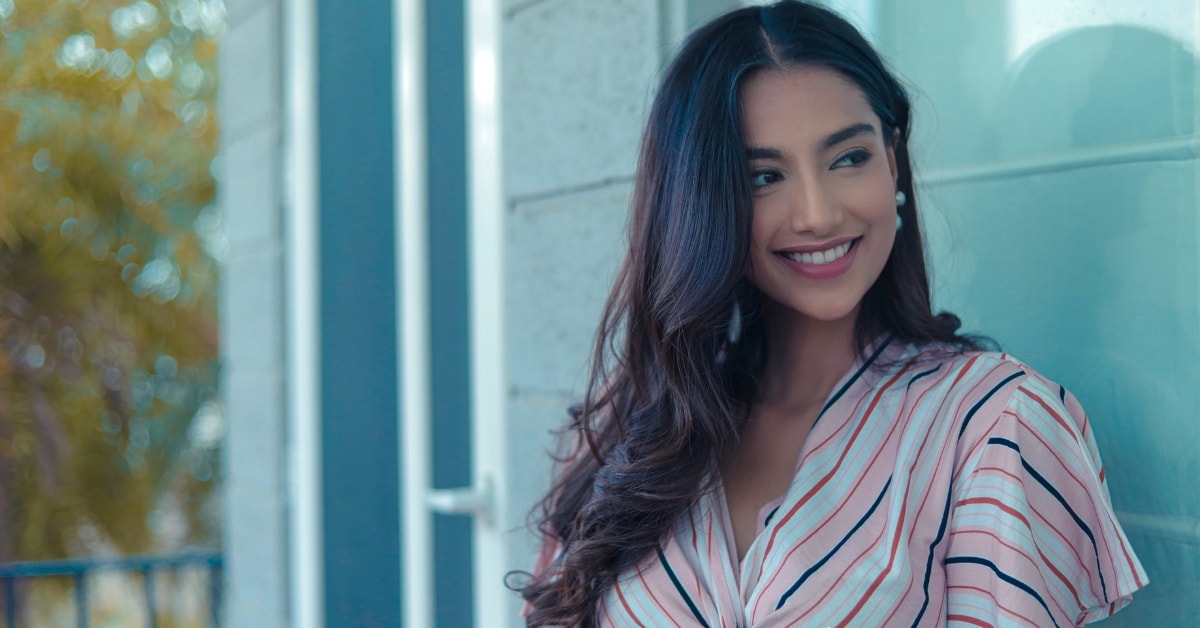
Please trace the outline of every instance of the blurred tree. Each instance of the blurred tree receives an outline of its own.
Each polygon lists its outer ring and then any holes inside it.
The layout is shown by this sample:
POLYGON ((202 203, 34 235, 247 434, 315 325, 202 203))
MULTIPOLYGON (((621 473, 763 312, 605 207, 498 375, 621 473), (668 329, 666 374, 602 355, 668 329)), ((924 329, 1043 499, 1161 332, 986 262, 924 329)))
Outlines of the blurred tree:
POLYGON ((221 415, 216 400, 218 334, 215 297, 221 242, 211 171, 217 128, 213 113, 215 46, 225 24, 222 0, 0 0, 0 133, 6 150, 0 162, 0 562, 57 558, 109 551, 131 553, 217 544, 216 488, 221 415))

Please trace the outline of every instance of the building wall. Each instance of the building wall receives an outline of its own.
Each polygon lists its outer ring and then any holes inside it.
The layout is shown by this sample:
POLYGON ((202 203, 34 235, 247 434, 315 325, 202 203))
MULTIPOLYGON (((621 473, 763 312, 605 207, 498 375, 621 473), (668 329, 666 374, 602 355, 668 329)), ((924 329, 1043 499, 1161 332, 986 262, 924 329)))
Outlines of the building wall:
POLYGON ((284 117, 282 95, 282 12, 279 0, 227 0, 228 28, 219 48, 218 118, 220 122, 218 192, 228 240, 228 254, 224 262, 220 296, 222 386, 226 420, 224 545, 226 558, 224 596, 225 624, 234 627, 286 626, 288 601, 285 452, 284 269, 283 194, 281 161, 284 117))
MULTIPOLYGON (((551 430, 565 423, 567 406, 580 400, 597 323, 625 244, 624 227, 640 138, 658 74, 685 31, 701 20, 736 3, 731 0, 683 1, 505 0, 504 5, 501 96, 503 112, 504 185, 508 211, 506 292, 509 450, 511 477, 506 527, 513 530, 509 556, 513 569, 531 567, 536 540, 525 526, 528 511, 549 486, 551 430)), ((515 614, 520 602, 514 594, 511 608, 515 614)))
MULTIPOLYGON (((650 86, 662 60, 665 3, 630 0, 595 2, 588 0, 504 1, 501 98, 503 109, 504 182, 507 208, 507 336, 511 478, 507 528, 514 530, 509 556, 513 568, 531 568, 535 539, 523 526, 528 511, 549 485, 551 429, 563 425, 567 408, 581 393, 592 338, 607 291, 615 273, 640 131, 649 104, 650 86)), ((512 595, 511 616, 519 609, 519 597, 512 595)))

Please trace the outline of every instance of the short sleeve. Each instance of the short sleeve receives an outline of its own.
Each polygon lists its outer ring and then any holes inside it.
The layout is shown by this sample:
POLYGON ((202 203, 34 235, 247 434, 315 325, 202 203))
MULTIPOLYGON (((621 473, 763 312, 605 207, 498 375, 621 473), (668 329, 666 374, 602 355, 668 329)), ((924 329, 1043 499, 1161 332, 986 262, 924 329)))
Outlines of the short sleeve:
POLYGON ((944 559, 947 587, 947 618, 950 625, 1001 626, 1075 626, 1106 618, 1131 601, 1131 594, 1147 584, 1146 576, 1112 510, 1103 467, 1086 416, 1077 401, 1062 387, 1030 374, 1019 381, 999 416, 975 417, 961 435, 952 487, 947 552, 944 559))

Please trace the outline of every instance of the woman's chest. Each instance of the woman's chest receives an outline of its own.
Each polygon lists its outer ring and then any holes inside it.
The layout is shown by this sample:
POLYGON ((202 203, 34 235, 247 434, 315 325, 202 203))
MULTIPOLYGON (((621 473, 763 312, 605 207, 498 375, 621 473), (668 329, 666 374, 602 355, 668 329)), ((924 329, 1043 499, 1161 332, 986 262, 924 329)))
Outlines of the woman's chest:
POLYGON ((941 566, 953 463, 953 445, 937 435, 947 433, 931 424, 919 427, 885 420, 846 422, 843 430, 814 430, 786 472, 787 484, 763 505, 763 492, 755 494, 750 482, 703 496, 676 528, 660 553, 633 577, 616 588, 629 604, 641 599, 651 606, 677 604, 670 617, 683 613, 682 620, 727 626, 818 625, 888 625, 902 617, 905 625, 936 625, 944 613, 944 575, 941 566))

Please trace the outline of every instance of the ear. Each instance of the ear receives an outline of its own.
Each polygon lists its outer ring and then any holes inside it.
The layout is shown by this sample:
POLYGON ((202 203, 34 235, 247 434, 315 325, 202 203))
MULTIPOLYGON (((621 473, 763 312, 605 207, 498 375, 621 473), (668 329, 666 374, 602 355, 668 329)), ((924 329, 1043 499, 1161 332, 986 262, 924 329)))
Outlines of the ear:
POLYGON ((887 150, 888 165, 894 184, 898 183, 898 169, 895 151, 901 140, 899 129, 894 129, 891 140, 888 145, 887 150))

